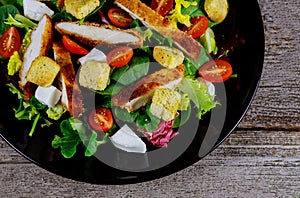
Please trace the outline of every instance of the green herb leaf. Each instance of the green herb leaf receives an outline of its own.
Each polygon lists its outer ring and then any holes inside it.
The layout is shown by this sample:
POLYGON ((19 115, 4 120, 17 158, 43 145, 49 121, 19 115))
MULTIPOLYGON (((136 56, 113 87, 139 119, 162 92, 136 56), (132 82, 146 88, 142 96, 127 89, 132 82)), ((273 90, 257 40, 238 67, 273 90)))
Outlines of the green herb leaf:
POLYGON ((77 147, 82 141, 82 140, 77 130, 75 130, 71 124, 72 121, 68 120, 65 120, 61 122, 60 127, 63 137, 56 135, 55 136, 52 142, 52 147, 55 148, 59 148, 61 149, 61 153, 65 158, 69 158, 73 157, 76 152, 77 148, 77 147))
POLYGON ((92 133, 90 137, 89 142, 86 148, 85 152, 85 156, 88 157, 93 156, 97 151, 99 146, 106 143, 108 141, 108 137, 106 134, 101 141, 97 141, 98 135, 98 133, 94 131, 92 131, 92 133))
POLYGON ((92 133, 89 140, 88 144, 85 151, 85 156, 88 157, 89 157, 95 154, 99 145, 97 141, 98 134, 96 133, 98 132, 92 131, 92 133))

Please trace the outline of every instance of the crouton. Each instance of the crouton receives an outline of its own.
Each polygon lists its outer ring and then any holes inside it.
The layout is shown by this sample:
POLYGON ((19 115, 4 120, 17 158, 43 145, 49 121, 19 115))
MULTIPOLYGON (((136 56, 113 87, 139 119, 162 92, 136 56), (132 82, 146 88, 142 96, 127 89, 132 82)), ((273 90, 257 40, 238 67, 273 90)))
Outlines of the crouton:
POLYGON ((66 7, 66 12, 67 12, 74 16, 75 18, 80 19, 84 18, 85 17, 93 11, 100 5, 100 1, 98 0, 65 0, 64 3, 66 7))
POLYGON ((175 48, 173 48, 166 46, 155 46, 153 52, 153 56, 156 61, 163 66, 168 68, 172 69, 183 63, 184 59, 184 55, 183 52, 175 48))
POLYGON ((226 0, 206 0, 204 3, 204 9, 209 18, 213 21, 219 23, 217 22, 222 22, 226 17, 228 13, 228 6, 229 8, 228 1, 226 0))
POLYGON ((157 117, 162 119, 165 121, 170 121, 174 119, 177 111, 179 107, 181 99, 181 95, 177 92, 170 89, 164 88, 157 88, 154 93, 150 107, 150 112, 157 117))
POLYGON ((38 56, 33 62, 29 70, 26 78, 28 81, 40 86, 45 87, 51 86, 59 71, 60 71, 60 67, 55 61, 48 57, 44 56, 38 56))
POLYGON ((107 86, 109 81, 110 70, 110 66, 105 62, 100 62, 92 60, 87 60, 82 66, 80 69, 79 78, 79 83, 81 86, 95 90, 99 90, 100 91, 104 90, 107 86))

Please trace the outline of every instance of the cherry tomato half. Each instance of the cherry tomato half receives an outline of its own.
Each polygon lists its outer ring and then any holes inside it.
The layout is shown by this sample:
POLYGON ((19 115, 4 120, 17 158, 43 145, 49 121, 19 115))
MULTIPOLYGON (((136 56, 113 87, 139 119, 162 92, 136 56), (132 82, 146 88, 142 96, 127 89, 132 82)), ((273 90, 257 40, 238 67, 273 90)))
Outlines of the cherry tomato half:
POLYGON ((232 66, 227 61, 223 60, 215 60, 204 64, 199 70, 198 72, 201 77, 206 80, 212 82, 221 82, 225 81, 230 78, 230 77, 232 73, 232 66))
POLYGON ((108 17, 112 24, 113 24, 118 27, 123 28, 129 27, 133 20, 129 14, 120 8, 111 8, 108 12, 108 17))
POLYGON ((71 40, 68 36, 64 35, 63 34, 62 41, 66 49, 72 53, 81 55, 85 55, 89 53, 89 51, 84 48, 75 42, 76 41, 71 40))
POLYGON ((156 11, 156 12, 162 16, 164 16, 168 14, 173 7, 174 1, 175 0, 152 0, 151 3, 151 8, 156 11))
POLYGON ((64 0, 57 0, 57 5, 59 8, 63 8, 64 6, 64 0))
POLYGON ((133 56, 133 49, 127 46, 123 46, 114 49, 107 54, 107 62, 110 66, 118 68, 121 67, 125 66, 131 59, 133 56))
POLYGON ((19 32, 18 32, 17 28, 13 27, 9 27, 4 33, 0 39, 0 56, 5 57, 3 58, 8 58, 13 55, 14 52, 19 50, 21 45, 19 32))
POLYGON ((198 17, 194 17, 189 21, 191 22, 191 26, 189 27, 185 26, 183 27, 183 31, 190 35, 194 38, 197 38, 204 34, 207 29, 209 25, 209 21, 207 17, 203 16, 196 16, 198 17))
POLYGON ((106 132, 112 128, 113 124, 113 117, 110 109, 102 107, 99 107, 90 112, 89 117, 89 123, 91 127, 95 130, 99 131, 106 132))

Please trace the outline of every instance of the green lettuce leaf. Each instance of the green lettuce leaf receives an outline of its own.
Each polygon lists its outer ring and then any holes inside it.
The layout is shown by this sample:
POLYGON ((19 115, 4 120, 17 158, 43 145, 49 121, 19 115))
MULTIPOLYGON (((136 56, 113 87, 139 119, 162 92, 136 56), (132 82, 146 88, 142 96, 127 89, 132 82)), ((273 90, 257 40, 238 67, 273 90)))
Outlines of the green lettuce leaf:
POLYGON ((205 82, 200 81, 196 79, 191 79, 185 78, 179 87, 179 90, 188 95, 188 96, 198 109, 197 117, 201 120, 202 116, 212 109, 218 104, 220 104, 218 102, 214 101, 214 96, 210 95, 208 92, 208 88, 205 82))

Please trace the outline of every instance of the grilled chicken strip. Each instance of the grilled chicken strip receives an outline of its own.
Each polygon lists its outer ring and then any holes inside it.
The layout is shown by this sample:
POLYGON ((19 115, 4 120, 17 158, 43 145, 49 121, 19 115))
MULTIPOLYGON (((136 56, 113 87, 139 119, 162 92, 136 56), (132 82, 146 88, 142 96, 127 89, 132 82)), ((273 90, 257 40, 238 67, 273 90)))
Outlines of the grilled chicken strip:
POLYGON ((172 38, 174 42, 178 47, 180 49, 188 56, 194 59, 194 60, 198 60, 199 55, 202 48, 199 42, 195 41, 192 37, 188 35, 184 32, 175 27, 171 24, 163 17, 146 5, 139 0, 115 0, 115 2, 119 7, 127 12, 134 18, 139 20, 147 27, 152 29, 156 31, 163 36, 172 38))
POLYGON ((53 37, 53 33, 52 24, 50 17, 48 15, 44 15, 39 22, 37 27, 36 28, 31 34, 31 42, 28 47, 23 56, 23 63, 22 65, 19 73, 20 79, 19 85, 21 89, 22 89, 26 96, 26 98, 30 98, 33 95, 34 91, 34 85, 26 80, 26 77, 29 70, 31 66, 33 61, 39 56, 43 56, 47 54, 52 44, 53 37))
POLYGON ((138 32, 134 30, 126 30, 120 29, 110 25, 101 25, 94 23, 85 23, 81 25, 77 22, 59 22, 55 25, 55 29, 61 34, 68 35, 81 42, 89 46, 94 47, 101 44, 111 46, 125 45, 133 47, 138 47, 142 46, 143 42, 143 36, 138 32))
POLYGON ((62 92, 62 95, 61 102, 69 112, 71 116, 78 117, 82 114, 84 110, 82 102, 82 98, 81 91, 79 88, 78 84, 76 82, 76 76, 72 61, 71 60, 71 56, 70 54, 61 43, 54 42, 53 45, 54 56, 55 60, 60 66, 60 72, 58 76, 60 88, 62 92))
POLYGON ((143 106, 147 104, 151 99, 153 95, 156 88, 167 88, 172 89, 176 87, 182 80, 184 76, 183 64, 174 69, 162 69, 149 75, 134 83, 123 89, 122 91, 112 98, 112 102, 117 106, 127 109, 128 112, 133 112, 143 106))

